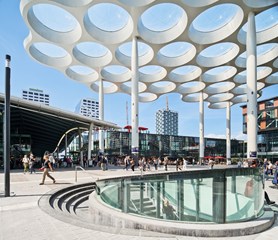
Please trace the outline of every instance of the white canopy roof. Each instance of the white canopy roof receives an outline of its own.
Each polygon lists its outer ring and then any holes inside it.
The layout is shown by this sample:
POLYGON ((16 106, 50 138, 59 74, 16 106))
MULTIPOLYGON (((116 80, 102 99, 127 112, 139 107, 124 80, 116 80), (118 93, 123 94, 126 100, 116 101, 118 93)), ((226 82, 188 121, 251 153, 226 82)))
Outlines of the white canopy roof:
POLYGON ((258 90, 278 83, 278 11, 277 0, 175 0, 167 2, 158 0, 63 0, 21 0, 21 13, 30 30, 29 36, 25 40, 24 45, 30 56, 43 64, 57 69, 70 78, 86 85, 94 91, 98 91, 100 78, 104 79, 104 93, 112 93, 119 92, 131 94, 131 42, 134 35, 139 37, 138 47, 139 63, 139 101, 146 102, 154 101, 163 94, 175 92, 180 94, 182 100, 188 102, 199 101, 198 95, 202 90, 205 94, 205 101, 210 102, 209 108, 221 108, 226 107, 225 102, 229 101, 234 104, 246 102, 246 55, 245 50, 247 16, 250 11, 255 12, 257 40, 257 74, 258 90))

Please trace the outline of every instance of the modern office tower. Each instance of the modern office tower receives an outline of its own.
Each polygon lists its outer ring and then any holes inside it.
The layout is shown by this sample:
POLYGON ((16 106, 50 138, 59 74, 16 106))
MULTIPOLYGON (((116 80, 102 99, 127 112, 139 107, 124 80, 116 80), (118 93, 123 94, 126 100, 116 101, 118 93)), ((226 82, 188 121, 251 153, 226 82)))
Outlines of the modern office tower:
POLYGON ((37 89, 29 88, 29 90, 22 90, 22 98, 26 100, 32 101, 45 104, 45 105, 49 105, 50 99, 50 98, 49 94, 43 93, 43 90, 37 89))
MULTIPOLYGON (((262 159, 267 158, 273 162, 278 161, 278 97, 274 97, 268 99, 262 100, 257 102, 257 108, 258 106, 257 113, 258 113, 257 120, 258 126, 257 124, 258 136, 257 142, 258 146, 258 157, 262 159)), ((242 110, 243 120, 243 133, 247 134, 247 105, 241 106, 242 110)))
POLYGON ((156 132, 157 134, 172 135, 178 135, 178 113, 169 109, 168 104, 168 97, 166 100, 166 109, 158 110, 156 113, 156 132))
POLYGON ((99 103, 98 101, 94 99, 84 98, 85 99, 81 99, 77 106, 76 105, 75 112, 81 114, 85 116, 90 117, 97 119, 99 119, 99 103))

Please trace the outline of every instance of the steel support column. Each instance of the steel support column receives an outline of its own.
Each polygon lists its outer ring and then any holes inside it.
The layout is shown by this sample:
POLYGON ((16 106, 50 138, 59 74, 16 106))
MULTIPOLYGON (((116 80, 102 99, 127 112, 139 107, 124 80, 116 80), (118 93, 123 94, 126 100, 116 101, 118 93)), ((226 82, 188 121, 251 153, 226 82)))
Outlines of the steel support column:
POLYGON ((133 37, 132 46, 132 53, 131 66, 132 76, 131 83, 132 81, 131 94, 131 109, 132 129, 132 144, 131 151, 133 155, 138 156, 139 152, 139 141, 138 120, 138 103, 139 93, 138 86, 139 82, 138 61, 138 48, 137 37, 135 36, 133 37))
POLYGON ((94 124, 92 122, 89 127, 88 136, 88 147, 87 151, 88 149, 87 156, 87 162, 89 165, 89 162, 91 158, 92 144, 92 140, 93 128, 94 124))
POLYGON ((247 83, 247 141, 247 157, 252 159, 257 158, 257 68, 256 70, 257 65, 256 44, 256 35, 255 16, 253 12, 250 12, 248 16, 248 25, 247 32, 246 49, 247 55, 246 61, 247 83))
MULTIPOLYGON (((99 84, 99 118, 100 120, 104 120, 104 92, 103 85, 103 81, 100 77, 99 84)), ((103 153, 104 153, 104 132, 101 128, 99 131, 99 151, 103 153)))
POLYGON ((226 113, 226 163, 227 165, 231 164, 231 118, 231 103, 229 102, 227 102, 226 113))
POLYGON ((205 151, 204 142, 204 107, 203 92, 200 93, 199 104, 199 160, 200 164, 203 163, 204 157, 204 149, 205 151))

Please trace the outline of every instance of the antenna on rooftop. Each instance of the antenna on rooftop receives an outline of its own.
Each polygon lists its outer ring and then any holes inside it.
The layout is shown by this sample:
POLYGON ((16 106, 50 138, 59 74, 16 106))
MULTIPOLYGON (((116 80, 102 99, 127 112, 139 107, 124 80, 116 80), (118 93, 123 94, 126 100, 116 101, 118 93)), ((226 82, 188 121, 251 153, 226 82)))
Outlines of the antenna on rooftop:
POLYGON ((169 111, 168 96, 167 95, 166 98, 166 111, 169 111))

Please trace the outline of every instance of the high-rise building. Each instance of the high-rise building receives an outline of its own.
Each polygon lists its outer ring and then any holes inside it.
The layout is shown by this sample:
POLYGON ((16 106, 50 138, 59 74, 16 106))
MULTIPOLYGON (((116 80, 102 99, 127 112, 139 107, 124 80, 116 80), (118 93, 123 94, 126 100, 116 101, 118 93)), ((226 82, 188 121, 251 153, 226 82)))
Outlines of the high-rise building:
MULTIPOLYGON (((278 97, 273 97, 268 99, 257 101, 257 121, 258 139, 257 137, 258 158, 267 158, 273 162, 278 161, 278 97)), ((247 134, 247 123, 248 125, 247 117, 248 119, 247 112, 247 104, 242 106, 243 122, 243 133, 247 134)))
POLYGON ((164 109, 162 110, 158 110, 156 113, 156 132, 157 134, 172 135, 178 135, 178 113, 174 111, 168 109, 164 109))
POLYGON ((26 100, 32 101, 45 104, 45 105, 49 105, 50 99, 50 98, 49 94, 43 93, 43 90, 37 89, 29 88, 29 90, 22 90, 22 98, 26 100))
POLYGON ((75 112, 81 114, 85 116, 90 117, 97 119, 99 119, 99 102, 94 99, 84 98, 85 99, 81 99, 77 106, 76 105, 75 112))

